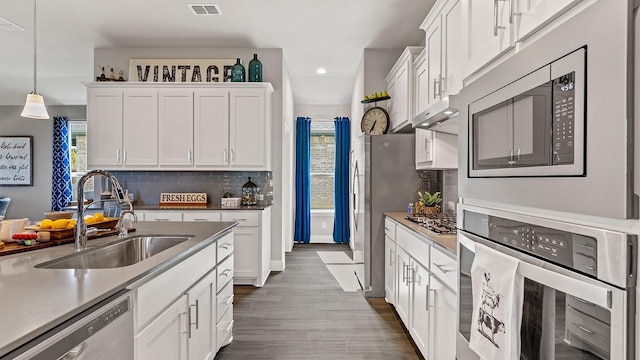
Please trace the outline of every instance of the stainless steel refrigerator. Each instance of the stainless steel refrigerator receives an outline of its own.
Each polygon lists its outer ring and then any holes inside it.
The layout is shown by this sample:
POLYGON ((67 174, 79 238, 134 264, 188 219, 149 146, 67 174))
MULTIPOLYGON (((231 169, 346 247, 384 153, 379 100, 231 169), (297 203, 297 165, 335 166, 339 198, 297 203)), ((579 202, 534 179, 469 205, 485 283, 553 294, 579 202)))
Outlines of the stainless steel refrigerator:
POLYGON ((385 263, 384 259, 385 245, 384 211, 407 211, 408 204, 412 201, 418 185, 419 177, 415 167, 415 134, 391 134, 370 136, 362 134, 356 139, 351 164, 352 187, 351 206, 351 224, 353 244, 353 258, 356 270, 356 275, 366 297, 385 297, 385 263))

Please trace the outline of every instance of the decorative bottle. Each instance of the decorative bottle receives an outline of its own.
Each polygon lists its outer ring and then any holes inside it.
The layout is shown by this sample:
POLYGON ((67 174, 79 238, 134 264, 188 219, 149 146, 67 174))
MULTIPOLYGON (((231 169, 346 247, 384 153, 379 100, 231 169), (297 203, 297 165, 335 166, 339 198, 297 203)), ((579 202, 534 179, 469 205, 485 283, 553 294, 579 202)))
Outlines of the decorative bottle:
POLYGON ((248 181, 242 186, 242 205, 249 206, 256 205, 256 196, 258 189, 257 185, 251 181, 251 177, 248 177, 248 181))
POLYGON ((232 67, 231 74, 231 82, 245 82, 245 69, 241 62, 240 58, 237 58, 237 60, 236 64, 232 67))
POLYGON ((253 54, 253 58, 249 63, 249 77, 248 81, 251 82, 262 82, 262 63, 258 60, 257 55, 258 54, 253 54))

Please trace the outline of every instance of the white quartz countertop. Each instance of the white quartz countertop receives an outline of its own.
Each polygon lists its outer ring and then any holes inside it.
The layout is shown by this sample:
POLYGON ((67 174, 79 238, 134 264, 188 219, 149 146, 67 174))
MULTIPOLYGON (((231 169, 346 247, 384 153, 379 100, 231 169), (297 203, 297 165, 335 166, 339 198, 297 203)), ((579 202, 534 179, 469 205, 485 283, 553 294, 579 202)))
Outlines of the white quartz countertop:
MULTIPOLYGON (((48 330, 134 283, 138 286, 144 282, 153 278, 212 243, 237 224, 232 222, 139 222, 135 224, 136 230, 130 236, 146 234, 186 234, 195 236, 190 239, 134 265, 111 269, 54 269, 34 268, 37 264, 74 253, 74 244, 58 246, 12 255, 0 257, 0 357, 48 330)), ((88 244, 89 248, 118 239, 114 236, 89 240, 88 244)))

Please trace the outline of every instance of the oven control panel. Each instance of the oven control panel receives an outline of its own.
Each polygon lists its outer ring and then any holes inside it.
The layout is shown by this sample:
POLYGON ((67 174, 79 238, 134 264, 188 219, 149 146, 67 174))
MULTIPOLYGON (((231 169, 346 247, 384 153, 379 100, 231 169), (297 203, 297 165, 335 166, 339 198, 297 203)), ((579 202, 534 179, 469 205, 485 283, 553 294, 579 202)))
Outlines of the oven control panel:
POLYGON ((597 242, 595 238, 564 231, 493 216, 489 216, 465 211, 464 224, 465 230, 474 234, 502 244, 520 251, 578 271, 591 276, 597 276, 597 242), (481 215, 481 221, 474 218, 481 215))

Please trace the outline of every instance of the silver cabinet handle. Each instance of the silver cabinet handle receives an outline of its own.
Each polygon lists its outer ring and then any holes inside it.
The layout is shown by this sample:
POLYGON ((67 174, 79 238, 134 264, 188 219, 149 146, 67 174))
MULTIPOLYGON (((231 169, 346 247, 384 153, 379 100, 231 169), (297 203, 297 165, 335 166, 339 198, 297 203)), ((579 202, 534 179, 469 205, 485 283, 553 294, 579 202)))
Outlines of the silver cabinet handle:
POLYGON ((120 150, 118 147, 116 150, 117 163, 120 164, 120 150))
MULTIPOLYGON (((430 289, 429 285, 426 285, 426 310, 429 311, 429 307, 430 308, 434 306, 430 303, 430 292, 436 293, 435 289, 430 289)), ((434 315, 435 317, 435 314, 434 315)))
POLYGON ((436 89, 436 84, 438 84, 439 83, 438 78, 434 78, 433 89, 433 96, 434 100, 436 98, 436 94, 440 95, 439 91, 437 94, 436 89))
POLYGON ((233 327, 234 321, 233 319, 229 324, 225 330, 226 333, 230 332, 232 327, 233 327))
POLYGON ((407 286, 409 286, 409 284, 414 282, 415 269, 412 267, 408 266, 407 273, 407 286))
POLYGON ((515 12, 515 0, 510 0, 509 3, 510 8, 509 15, 510 13, 509 19, 509 23, 512 24, 514 23, 514 17, 522 15, 522 13, 520 12, 515 12))
POLYGON ((586 269, 590 270, 594 270, 597 268, 594 266, 583 265, 586 269))
POLYGON ((169 219, 165 218, 156 218, 155 221, 169 221, 169 219))
POLYGON ((202 218, 195 218, 194 221, 208 221, 208 219, 202 218))
POLYGON ((516 161, 514 159, 514 150, 512 149, 510 149, 509 154, 509 159, 507 163, 509 164, 507 165, 512 165, 516 163, 516 161))
POLYGON ((518 148, 516 154, 516 162, 519 162, 520 160, 520 154, 521 150, 522 149, 518 148))
POLYGON ((440 76, 440 90, 439 95, 442 96, 442 94, 446 92, 446 90, 447 78, 443 76, 442 77, 442 73, 440 76))
POLYGON ((247 219, 245 218, 234 218, 231 220, 236 221, 247 221, 247 219))
POLYGON ((123 155, 123 164, 126 164, 127 162, 127 150, 124 150, 123 155))
MULTIPOLYGON (((189 318, 190 322, 189 326, 191 327, 191 325, 195 325, 196 330, 198 330, 199 326, 199 302, 196 298, 196 303, 193 305, 189 305, 190 307, 195 307, 196 314, 195 319, 195 323, 191 322, 191 309, 189 311, 189 318)), ((189 333, 191 337, 191 330, 189 333)))
POLYGON ((406 275, 407 273, 407 269, 408 265, 405 264, 403 260, 403 281, 406 285, 407 275, 406 275))
POLYGON ((433 263, 434 267, 435 266, 441 271, 445 274, 449 272, 451 272, 455 270, 446 269, 444 268, 444 264, 437 264, 433 263))
POLYGON ((223 152, 224 162, 226 163, 228 160, 227 153, 227 149, 224 149, 223 152))
POLYGON ((187 155, 188 161, 189 165, 192 161, 192 152, 190 148, 188 151, 188 157, 187 155))
POLYGON ((231 161, 235 162, 236 158, 235 156, 235 152, 232 148, 230 151, 231 155, 231 161))
POLYGON ((580 302, 591 306, 596 307, 596 305, 592 303, 577 297, 572 297, 576 300, 580 302))
POLYGON ((595 335, 597 333, 583 326, 576 323, 573 323, 574 326, 583 331, 591 335, 595 335))
POLYGON ((233 270, 229 269, 227 269, 223 271, 220 275, 222 275, 226 277, 230 275, 228 274, 233 270))
POLYGON ((185 313, 187 316, 187 330, 188 338, 190 338, 192 337, 191 324, 192 324, 191 319, 191 310, 189 307, 189 311, 186 313, 185 313))
POLYGON ((498 30, 500 29, 502 30, 507 29, 503 26, 499 26, 499 22, 498 3, 500 1, 507 1, 505 0, 494 0, 494 37, 498 36, 498 30))
POLYGON ((234 296, 232 295, 228 297, 227 298, 224 302, 225 305, 230 305, 232 302, 234 298, 234 296))

